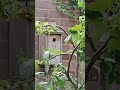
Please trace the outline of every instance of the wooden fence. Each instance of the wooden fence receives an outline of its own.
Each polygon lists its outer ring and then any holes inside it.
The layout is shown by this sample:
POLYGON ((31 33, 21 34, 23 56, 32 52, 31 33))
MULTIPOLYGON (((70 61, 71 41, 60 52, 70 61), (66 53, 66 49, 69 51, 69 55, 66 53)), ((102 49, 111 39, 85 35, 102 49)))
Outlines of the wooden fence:
POLYGON ((9 21, 9 22, 3 19, 0 19, 0 77, 4 78, 9 77, 14 75, 16 70, 16 51, 18 48, 22 48, 25 52, 26 55, 34 55, 34 23, 29 21, 24 18, 21 18, 15 21, 9 21))

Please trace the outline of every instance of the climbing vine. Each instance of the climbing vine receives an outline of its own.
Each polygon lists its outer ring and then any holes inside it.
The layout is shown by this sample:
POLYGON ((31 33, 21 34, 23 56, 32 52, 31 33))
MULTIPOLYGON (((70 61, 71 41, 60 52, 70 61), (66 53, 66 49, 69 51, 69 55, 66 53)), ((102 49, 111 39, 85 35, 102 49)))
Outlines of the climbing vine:
POLYGON ((65 1, 58 0, 54 0, 52 1, 56 4, 56 8, 63 13, 70 17, 70 18, 77 19, 79 18, 79 14, 83 11, 80 12, 80 8, 78 6, 78 1, 77 0, 65 1))
POLYGON ((27 18, 31 20, 34 20, 34 12, 35 14, 34 6, 34 2, 26 0, 26 2, 25 0, 23 4, 22 2, 24 1, 12 0, 1 0, 0 3, 0 16, 8 20, 10 20, 17 19, 17 18, 22 16, 27 18))

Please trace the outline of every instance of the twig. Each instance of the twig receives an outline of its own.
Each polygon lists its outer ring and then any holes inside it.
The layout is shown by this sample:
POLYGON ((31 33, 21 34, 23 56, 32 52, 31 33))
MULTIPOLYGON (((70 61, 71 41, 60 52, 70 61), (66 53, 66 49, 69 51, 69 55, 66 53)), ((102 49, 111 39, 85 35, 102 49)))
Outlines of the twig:
POLYGON ((74 82, 70 76, 70 74, 69 76, 65 70, 65 74, 68 79, 72 84, 73 86, 74 84, 75 90, 77 90, 77 86, 78 87, 76 83, 74 82))
POLYGON ((58 55, 56 55, 48 59, 50 60, 58 56, 61 56, 62 54, 58 55))
POLYGON ((89 73, 92 67, 98 58, 103 54, 104 50, 108 49, 106 47, 110 39, 110 36, 107 41, 93 54, 87 67, 85 71, 86 75, 86 80, 84 81, 87 81, 89 76, 89 73))
POLYGON ((80 45, 79 43, 74 49, 71 55, 69 60, 67 73, 69 76, 70 65, 72 58, 75 52, 80 45))
POLYGON ((96 48, 92 40, 92 39, 87 30, 86 29, 85 33, 88 40, 90 44, 93 51, 95 52, 96 50, 96 48))
POLYGON ((85 80, 79 88, 79 90, 81 90, 84 85, 85 85, 85 80))
POLYGON ((73 56, 75 52, 80 45, 81 44, 78 44, 73 51, 69 60, 68 67, 66 74, 66 75, 68 79, 75 87, 76 89, 78 86, 71 78, 69 73, 70 69, 70 64, 73 56))

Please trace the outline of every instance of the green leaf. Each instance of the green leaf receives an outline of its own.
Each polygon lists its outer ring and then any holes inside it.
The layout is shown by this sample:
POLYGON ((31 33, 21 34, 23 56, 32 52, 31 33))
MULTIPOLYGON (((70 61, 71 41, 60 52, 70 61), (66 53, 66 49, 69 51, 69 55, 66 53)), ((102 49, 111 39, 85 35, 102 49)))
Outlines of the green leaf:
POLYGON ((32 90, 32 88, 30 84, 26 83, 24 83, 23 85, 22 83, 23 90, 32 90))
POLYGON ((20 76, 22 80, 28 80, 32 78, 34 74, 34 60, 30 59, 26 60, 28 61, 24 61, 21 65, 20 63, 19 72, 20 76))
MULTIPOLYGON (((83 26, 80 24, 79 25, 75 25, 72 29, 77 30, 75 31, 81 30, 83 26)), ((82 15, 82 20, 84 18, 82 15)), ((81 16, 80 15, 80 17, 81 17, 81 16)))
POLYGON ((48 25, 50 23, 46 22, 45 21, 44 25, 48 25))
POLYGON ((72 40, 75 46, 76 45, 77 45, 80 39, 82 39, 79 34, 72 34, 72 40))
POLYGON ((5 88, 1 86, 0 85, 0 90, 5 90, 5 88))
POLYGON ((12 19, 16 18, 16 17, 18 13, 18 4, 17 0, 12 0, 12 12, 11 17, 12 19))
POLYGON ((48 73, 50 65, 49 67, 49 65, 45 65, 45 72, 48 73))
POLYGON ((113 71, 113 67, 111 63, 109 62, 105 62, 105 60, 102 64, 103 69, 104 67, 104 71, 107 75, 108 74, 113 71))
POLYGON ((61 79, 62 80, 58 80, 58 82, 59 86, 64 87, 65 85, 65 81, 61 79))
MULTIPOLYGON (((91 19, 97 19, 103 16, 102 15, 99 11, 94 11, 86 10, 86 12, 85 16, 91 19)), ((86 19, 86 21, 87 21, 87 20, 86 19)))
POLYGON ((67 42, 71 39, 71 35, 70 35, 66 37, 64 41, 65 43, 69 43, 67 42))
POLYGON ((80 43, 80 48, 84 48, 85 47, 85 43, 83 42, 80 43))
POLYGON ((105 21, 103 21, 105 20, 97 21, 90 23, 89 22, 88 29, 92 31, 89 31, 93 33, 92 34, 93 38, 92 39, 95 45, 96 45, 99 40, 100 40, 102 36, 107 30, 105 25, 106 25, 105 21))
POLYGON ((83 7, 84 9, 85 5, 85 1, 83 0, 78 0, 78 7, 83 7))
POLYGON ((50 57, 50 51, 47 51, 43 53, 43 59, 44 59, 48 60, 50 57))
POLYGON ((50 84, 49 88, 50 90, 54 90, 54 88, 52 84, 50 84))
MULTIPOLYGON (((10 83, 8 81, 4 80, 0 80, 0 86, 7 87, 10 87, 10 83)), ((1 88, 2 88, 3 87, 1 87, 1 88)))
POLYGON ((120 50, 120 40, 115 39, 111 39, 108 43, 108 48, 109 52, 115 50, 120 50))
POLYGON ((72 34, 76 34, 78 32, 76 30, 70 29, 69 28, 69 32, 72 34))
POLYGON ((111 30, 111 36, 116 37, 114 38, 120 39, 120 31, 118 30, 113 30, 115 29, 111 30))
POLYGON ((81 25, 83 24, 78 24, 80 25, 76 25, 73 27, 68 29, 68 31, 72 34, 77 34, 80 29, 81 31, 84 26, 81 25))
POLYGON ((84 61, 84 52, 81 50, 77 50, 77 54, 80 62, 83 61, 84 61))
POLYGON ((55 53, 57 55, 59 55, 63 53, 59 50, 56 50, 55 53))
POLYGON ((92 3, 89 5, 89 9, 93 11, 104 11, 106 9, 110 9, 112 6, 114 0, 96 0, 96 1, 92 3))
POLYGON ((114 59, 110 58, 104 58, 104 60, 112 63, 116 63, 116 61, 114 59))

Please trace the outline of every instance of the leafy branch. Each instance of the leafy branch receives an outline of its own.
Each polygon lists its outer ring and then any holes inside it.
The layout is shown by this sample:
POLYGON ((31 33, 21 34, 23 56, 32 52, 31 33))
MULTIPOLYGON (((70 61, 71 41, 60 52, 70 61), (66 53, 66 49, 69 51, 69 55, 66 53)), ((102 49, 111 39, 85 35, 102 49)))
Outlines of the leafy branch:
POLYGON ((72 58, 74 54, 80 45, 80 42, 74 49, 72 52, 72 53, 69 60, 68 67, 67 74, 69 77, 70 66, 72 58))
MULTIPOLYGON (((103 64, 104 64, 105 58, 106 57, 110 56, 109 57, 109 60, 110 60, 111 60, 111 56, 108 55, 110 54, 109 53, 114 51, 115 50, 119 50, 120 47, 116 46, 118 45, 113 45, 112 41, 114 41, 114 43, 120 42, 119 41, 119 39, 117 33, 118 32, 116 28, 120 28, 117 26, 118 20, 118 16, 117 16, 119 13, 119 8, 118 8, 119 6, 118 1, 111 0, 108 5, 103 5, 106 7, 99 6, 101 2, 101 5, 105 3, 105 1, 104 0, 100 1, 102 0, 98 0, 96 1, 91 4, 91 3, 88 5, 87 6, 86 12, 87 20, 85 20, 90 22, 85 25, 88 26, 93 25, 95 26, 87 27, 87 29, 92 31, 93 30, 92 36, 90 36, 88 31, 86 29, 86 39, 87 37, 89 44, 90 42, 91 47, 94 52, 91 57, 89 62, 85 70, 86 76, 86 83, 89 77, 89 74, 92 67, 95 63, 95 62, 101 58, 101 55, 105 55, 100 62, 103 64), (104 39, 102 45, 100 44, 102 43, 98 43, 101 45, 99 48, 96 48, 97 41, 98 42, 100 41, 99 40, 104 37, 103 36, 105 37, 104 39), (107 33, 108 34, 110 35, 108 36, 106 35, 106 37, 103 35, 107 33), (92 21, 94 21, 94 24, 91 24, 92 21), (100 27, 100 31, 99 29, 100 27), (96 41, 94 41, 95 39, 96 41), (107 37, 107 40, 106 38, 107 37)), ((110 73, 105 73, 109 76, 112 72, 114 72, 115 73, 114 69, 113 71, 112 70, 110 72, 109 68, 114 68, 114 64, 112 67, 112 65, 109 61, 105 61, 108 63, 109 62, 110 64, 109 66, 104 66, 104 68, 102 67, 103 69, 107 67, 110 73)))
POLYGON ((20 0, 1 0, 0 3, 0 16, 8 20, 12 20, 16 19, 21 16, 23 16, 27 18, 27 19, 34 20, 34 14, 35 10, 34 9, 34 5, 28 5, 28 0, 26 0, 26 1, 25 5, 26 3, 25 7, 21 4, 22 3, 18 1, 20 0))
POLYGON ((68 67, 66 74, 66 75, 68 79, 75 87, 76 88, 78 88, 77 84, 70 78, 70 73, 69 75, 70 71, 70 66, 72 58, 74 54, 80 45, 79 43, 74 49, 72 52, 72 53, 69 60, 68 67))
POLYGON ((102 55, 104 51, 106 51, 107 48, 106 47, 110 39, 110 36, 107 41, 100 47, 99 48, 92 56, 88 65, 86 68, 85 72, 86 74, 86 82, 88 80, 89 74, 90 71, 92 67, 98 58, 102 55))
MULTIPOLYGON (((70 37, 69 40, 71 41, 72 44, 73 45, 74 49, 72 51, 70 55, 69 62, 68 62, 68 67, 67 67, 67 70, 65 70, 65 74, 69 82, 70 81, 72 84, 74 86, 75 90, 78 90, 79 87, 79 84, 77 83, 78 81, 73 80, 73 78, 71 77, 71 75, 70 75, 70 65, 73 58, 73 56, 75 52, 78 51, 78 49, 80 49, 81 42, 78 43, 75 47, 75 44, 70 37)), ((67 36, 71 35, 67 33, 68 32, 61 27, 57 25, 49 25, 49 24, 45 24, 40 27, 38 27, 38 28, 41 28, 39 30, 41 30, 40 32, 41 34, 48 34, 49 35, 51 32, 56 32, 56 28, 58 30, 59 29, 59 30, 62 30, 67 36), (53 30, 55 30, 53 31, 53 30), (51 31, 52 30, 52 31, 51 31)), ((52 59, 55 58, 56 56, 64 55, 62 53, 60 55, 56 55, 48 59, 52 59)), ((36 22, 36 25, 38 25, 38 22, 36 22)), ((78 28, 78 26, 76 26, 75 28, 78 28)), ((81 32, 78 31, 79 33, 82 33, 82 31, 81 32)), ((39 24, 40 24, 40 21, 39 24)), ((76 56, 79 57, 79 56, 76 56)), ((81 53, 83 53, 81 52, 81 53)), ((36 29, 37 29, 37 28, 36 29)), ((72 29, 71 30, 72 30, 72 29)), ((76 31, 75 32, 76 32, 76 31)), ((82 39, 81 39, 82 40, 82 39)), ((79 69, 78 70, 79 70, 79 69)))

